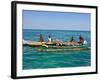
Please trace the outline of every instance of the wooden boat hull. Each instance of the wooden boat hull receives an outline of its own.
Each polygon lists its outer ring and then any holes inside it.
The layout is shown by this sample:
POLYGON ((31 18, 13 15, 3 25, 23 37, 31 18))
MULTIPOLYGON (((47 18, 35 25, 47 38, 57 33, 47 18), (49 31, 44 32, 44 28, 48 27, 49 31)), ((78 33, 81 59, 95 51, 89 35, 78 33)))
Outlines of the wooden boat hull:
POLYGON ((64 45, 56 46, 56 44, 55 44, 51 42, 52 43, 46 42, 42 42, 41 44, 41 42, 27 41, 23 41, 23 45, 26 46, 32 47, 37 49, 34 50, 41 51, 78 51, 85 50, 89 50, 91 48, 87 45, 83 45, 75 46, 64 45))
POLYGON ((86 50, 90 50, 90 47, 86 46, 49 46, 48 48, 46 47, 42 47, 37 49, 37 51, 79 51, 86 50))

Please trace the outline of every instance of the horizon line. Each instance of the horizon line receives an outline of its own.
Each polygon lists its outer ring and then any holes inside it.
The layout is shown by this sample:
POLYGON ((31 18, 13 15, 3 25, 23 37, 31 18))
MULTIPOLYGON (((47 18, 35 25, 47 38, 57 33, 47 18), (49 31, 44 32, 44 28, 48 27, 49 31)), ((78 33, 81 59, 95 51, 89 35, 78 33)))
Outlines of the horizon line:
MULTIPOLYGON (((63 29, 30 29, 32 30, 65 30, 63 29)), ((92 31, 90 30, 73 30, 67 29, 70 31, 92 31)), ((25 29, 29 29, 30 28, 27 28, 25 29)), ((24 28, 23 27, 23 29, 24 29, 24 28)))

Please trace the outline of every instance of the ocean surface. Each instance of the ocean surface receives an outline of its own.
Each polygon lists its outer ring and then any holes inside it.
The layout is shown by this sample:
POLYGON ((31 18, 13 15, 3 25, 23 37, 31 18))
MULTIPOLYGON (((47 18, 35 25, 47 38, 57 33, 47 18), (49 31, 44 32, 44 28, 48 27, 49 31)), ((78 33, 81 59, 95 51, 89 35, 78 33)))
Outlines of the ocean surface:
MULTIPOLYGON (((80 51, 53 51, 49 52, 51 51, 42 52, 36 51, 34 47, 31 47, 23 46, 23 61, 21 62, 23 62, 22 66, 23 64, 23 69, 38 69, 53 68, 71 67, 77 67, 90 66, 91 64, 90 65, 91 61, 91 52, 90 50, 80 51)), ((52 39, 57 39, 62 40, 68 42, 72 36, 73 36, 76 41, 79 41, 79 35, 82 35, 88 43, 88 46, 90 46, 91 42, 90 34, 91 35, 90 31, 79 31, 63 30, 37 30, 27 29, 23 29, 23 39, 26 40, 39 41, 39 37, 41 33, 42 34, 44 38, 45 41, 48 41, 48 37, 50 33, 52 39)))

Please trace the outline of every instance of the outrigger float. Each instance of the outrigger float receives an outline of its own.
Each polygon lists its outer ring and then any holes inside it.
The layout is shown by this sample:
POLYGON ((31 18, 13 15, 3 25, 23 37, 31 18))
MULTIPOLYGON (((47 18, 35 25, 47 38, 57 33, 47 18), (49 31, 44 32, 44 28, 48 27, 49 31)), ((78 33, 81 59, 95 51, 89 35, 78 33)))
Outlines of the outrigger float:
POLYGON ((23 40, 23 46, 27 46, 37 48, 36 50, 39 51, 77 51, 86 50, 90 50, 90 47, 89 46, 85 44, 86 45, 75 45, 77 46, 73 45, 68 45, 68 42, 52 41, 54 42, 40 42, 25 40, 23 40), (62 45, 57 45, 57 44, 61 44, 62 45))

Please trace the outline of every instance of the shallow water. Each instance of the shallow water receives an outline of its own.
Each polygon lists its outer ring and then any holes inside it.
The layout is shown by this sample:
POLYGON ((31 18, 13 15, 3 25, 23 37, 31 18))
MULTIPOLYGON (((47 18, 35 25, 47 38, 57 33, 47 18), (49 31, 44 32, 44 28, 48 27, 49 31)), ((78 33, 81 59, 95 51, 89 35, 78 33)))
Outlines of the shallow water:
MULTIPOLYGON (((90 50, 80 51, 55 51, 49 52, 51 51, 45 52, 40 52, 35 49, 37 48, 31 47, 27 47, 23 46, 23 69, 36 69, 51 68, 69 67, 75 67, 88 66, 92 65, 90 64, 91 62, 91 54, 90 50)), ((48 35, 51 34, 51 37, 54 39, 59 39, 65 41, 69 41, 71 36, 74 36, 74 38, 77 42, 80 34, 87 40, 89 47, 91 43, 90 42, 90 32, 88 31, 74 31, 58 30, 30 30, 24 29, 23 32, 23 39, 26 40, 39 41, 39 35, 42 34, 43 34, 44 40, 47 41, 48 39, 48 35)))

